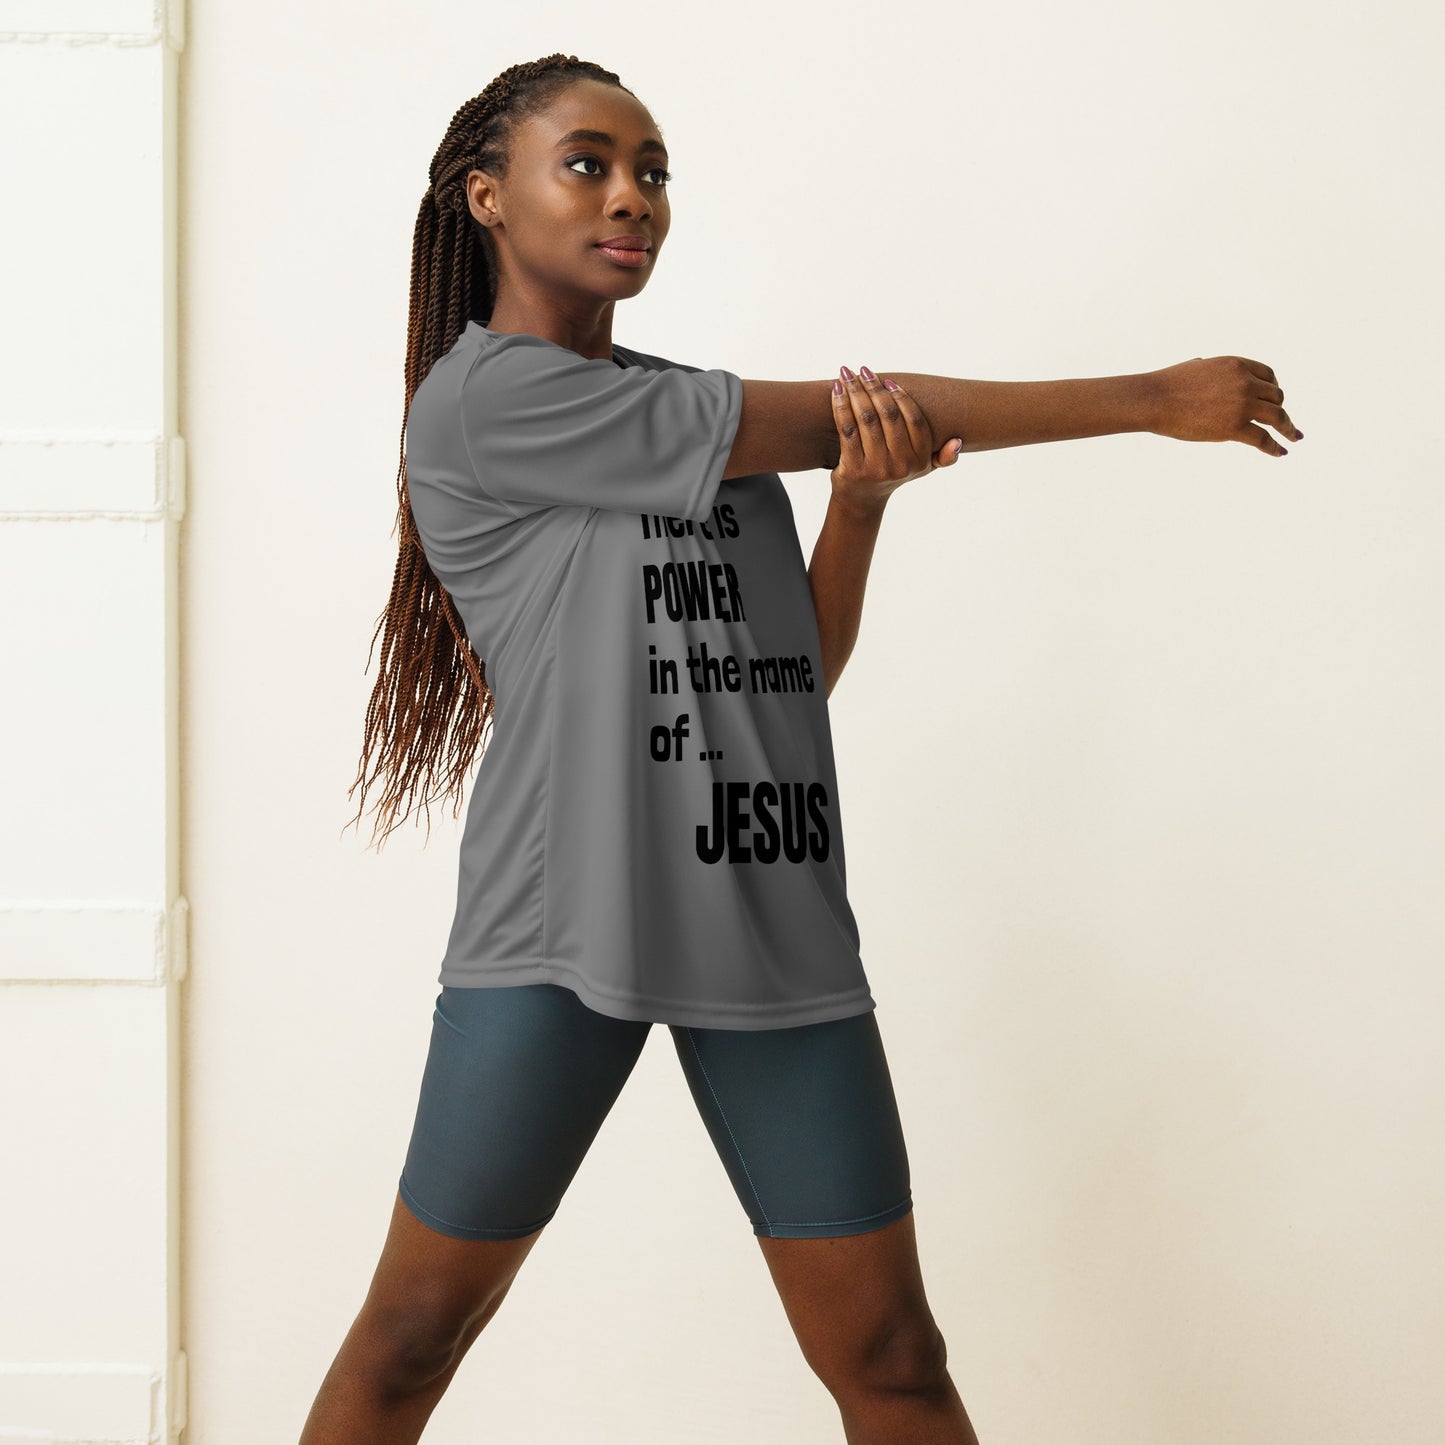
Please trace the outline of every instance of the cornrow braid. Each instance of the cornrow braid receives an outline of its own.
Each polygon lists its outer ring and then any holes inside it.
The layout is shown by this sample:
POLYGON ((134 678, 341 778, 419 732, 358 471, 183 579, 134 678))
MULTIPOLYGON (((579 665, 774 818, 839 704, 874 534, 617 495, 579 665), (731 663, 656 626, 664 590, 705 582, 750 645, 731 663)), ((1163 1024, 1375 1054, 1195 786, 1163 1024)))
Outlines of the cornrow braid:
POLYGON ((511 160, 511 141, 519 122, 546 109, 563 89, 586 77, 627 89, 615 73, 573 55, 553 54, 509 67, 455 112, 429 167, 430 185, 420 204, 414 230, 396 531, 399 549, 389 600, 372 637, 382 636, 380 668, 367 709, 361 762, 347 797, 362 789, 355 824, 363 814, 368 789, 379 776, 384 785, 372 838, 378 847, 410 813, 410 799, 421 792, 429 842, 431 800, 454 797, 453 817, 459 816, 463 784, 484 746, 493 715, 493 697, 485 672, 447 593, 429 567, 411 510, 406 478, 405 421, 415 392, 437 359, 449 351, 469 320, 489 321, 496 301, 498 273, 493 237, 471 216, 465 186, 473 168, 504 178, 511 160), (439 770, 444 788, 433 791, 439 770))

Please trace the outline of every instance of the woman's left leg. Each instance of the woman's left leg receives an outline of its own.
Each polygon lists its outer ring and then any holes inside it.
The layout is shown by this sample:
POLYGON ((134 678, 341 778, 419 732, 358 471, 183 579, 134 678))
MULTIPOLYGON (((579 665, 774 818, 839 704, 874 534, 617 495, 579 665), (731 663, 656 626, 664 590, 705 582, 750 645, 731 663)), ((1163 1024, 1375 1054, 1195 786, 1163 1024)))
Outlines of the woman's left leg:
POLYGON ((946 1364, 946 1344, 926 1301, 916 1249, 912 1211, 882 1228, 856 1235, 811 1238, 759 1237, 758 1242, 805 1358, 837 1402, 848 1445, 978 1445, 978 1439, 946 1364))
POLYGON ((946 1345, 927 1302, 917 1257, 907 1154, 877 1019, 872 1010, 849 1018, 783 1029, 737 1030, 671 1026, 672 1037, 695 1101, 755 1234, 805 1359, 839 1406, 848 1445, 979 1445, 946 1365, 946 1345))

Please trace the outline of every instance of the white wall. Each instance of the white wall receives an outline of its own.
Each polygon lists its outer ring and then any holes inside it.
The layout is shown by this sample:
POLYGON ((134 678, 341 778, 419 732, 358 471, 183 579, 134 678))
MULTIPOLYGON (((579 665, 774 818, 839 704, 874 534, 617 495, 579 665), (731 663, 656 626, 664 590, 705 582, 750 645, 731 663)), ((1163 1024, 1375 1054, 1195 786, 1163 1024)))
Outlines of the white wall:
POLYGON ((0 312, 0 660, 0 755, 5 760, 0 833, 0 1439, 18 1444, 173 1441, 185 1422, 185 1363, 180 1314, 181 981, 186 967, 186 901, 181 891, 177 543, 185 503, 184 444, 177 427, 176 92, 183 32, 181 8, 130 0, 0 0, 0 102, 3 308, 0 312))
MULTIPOLYGON (((1106 375, 1232 352, 1272 364, 1305 437, 1283 458, 1138 434, 978 454, 899 493, 883 526, 859 648, 832 701, 853 897, 910 1146, 923 1273, 960 1389, 985 1445, 1209 1445, 1219 1441, 1422 1445, 1439 1437, 1442 1303, 1442 788, 1440 356, 1439 19, 1421 6, 1091 5, 788 7, 746 1, 720 8, 209 5, 193 16, 182 85, 182 413, 191 477, 183 556, 183 876, 194 964, 186 981, 183 1343, 191 1363, 190 1439, 202 1445, 292 1441, 371 1279, 410 1131, 454 893, 458 824, 442 813, 373 853, 345 826, 372 673, 361 670, 389 584, 412 224, 431 155, 454 109, 507 65, 561 48, 617 69, 664 125, 675 178, 667 265, 614 327, 620 342, 751 377, 820 378, 847 364, 1000 379, 1106 375)), ((758 1250, 659 1028, 542 1241, 434 1415, 428 1441, 836 1442, 836 1410, 799 1355, 758 1250)), ((7 523, 11 616, 43 586, 45 607, 8 645, 64 681, 105 660, 106 728, 77 728, 85 761, 155 693, 144 668, 118 669, 94 569, 7 523)), ((45 223, 92 240, 59 295, 112 323, 105 115, 45 223)), ((65 1206, 26 1248, 64 1260, 110 1216, 114 1173, 96 1178, 88 1216, 50 1174, 58 1091, 35 1082, 18 1175, 65 1206)), ((823 473, 787 477, 808 552, 828 491, 823 473)), ((18 894, 93 892, 58 849, 18 894)), ((64 1056, 69 1084, 92 1058, 94 1098, 109 1097, 106 1057, 83 1047, 64 1056)), ((69 310, 71 348, 41 362, 95 355, 96 324, 69 310)), ((37 390, 5 426, 54 425, 37 390)), ((132 862, 106 833, 107 867, 132 862)))

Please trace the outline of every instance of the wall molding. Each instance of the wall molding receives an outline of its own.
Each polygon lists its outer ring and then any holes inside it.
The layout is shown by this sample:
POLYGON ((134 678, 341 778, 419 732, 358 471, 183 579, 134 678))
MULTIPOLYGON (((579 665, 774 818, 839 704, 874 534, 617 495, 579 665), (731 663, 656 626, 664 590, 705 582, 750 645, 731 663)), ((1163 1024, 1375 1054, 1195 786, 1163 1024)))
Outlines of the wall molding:
POLYGON ((122 520, 150 523, 182 521, 186 503, 186 455, 183 437, 164 437, 152 432, 73 429, 61 432, 11 430, 0 432, 0 521, 122 520))
POLYGON ((188 900, 180 895, 167 910, 153 904, 95 900, 24 901, 0 899, 0 985, 24 983, 111 983, 161 986, 184 979, 188 965, 188 900))
POLYGON ((0 1424, 0 1445, 171 1445, 185 1428, 187 1361, 183 1350, 173 1359, 171 1377, 176 1395, 169 1413, 172 1425, 166 1430, 166 1377, 146 1364, 95 1362, 0 1362, 0 1418, 13 1423, 29 1418, 48 1422, 32 1427, 16 1423, 0 1424))
POLYGON ((185 0, 130 0, 129 6, 85 0, 5 0, 0 0, 0 25, 41 21, 45 23, 17 29, 0 29, 0 44, 106 45, 128 47, 162 44, 178 53, 185 45, 185 0), (118 10, 124 15, 128 8, 132 22, 130 28, 92 28, 86 23, 100 16, 114 22, 118 10))

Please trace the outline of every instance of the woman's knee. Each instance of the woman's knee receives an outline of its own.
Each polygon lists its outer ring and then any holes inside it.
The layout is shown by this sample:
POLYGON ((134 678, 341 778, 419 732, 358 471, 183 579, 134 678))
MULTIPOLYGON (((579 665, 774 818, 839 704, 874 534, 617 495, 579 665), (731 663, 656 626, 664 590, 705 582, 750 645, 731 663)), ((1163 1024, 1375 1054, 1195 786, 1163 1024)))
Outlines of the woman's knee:
POLYGON ((931 1314, 901 1317, 889 1322, 867 1344, 854 1382, 866 1389, 884 1392, 925 1392, 941 1387, 947 1379, 947 1350, 944 1338, 931 1314))
POLYGON ((513 1282, 509 1279, 499 1283, 486 1300, 461 1301, 453 1289, 420 1285, 405 1299, 369 1297, 358 1321, 362 1348, 368 1360, 369 1372, 382 1393, 399 1397, 427 1388, 456 1365, 500 1306, 513 1282))
POLYGON ((398 1193, 388 1238, 357 1324, 372 1370, 400 1391, 424 1387, 455 1362, 497 1310, 542 1231, 506 1241, 463 1241, 437 1232, 412 1215, 398 1193))
POLYGON ((379 1374, 400 1390, 425 1386, 448 1367, 461 1347, 470 1318, 459 1309, 454 1295, 438 1290, 420 1289, 404 1302, 369 1300, 362 1314, 368 1349, 379 1374))

